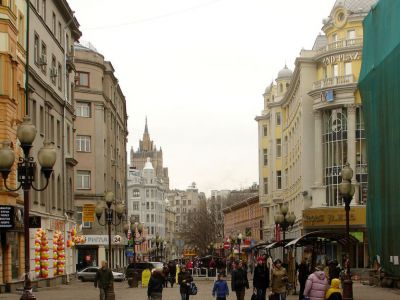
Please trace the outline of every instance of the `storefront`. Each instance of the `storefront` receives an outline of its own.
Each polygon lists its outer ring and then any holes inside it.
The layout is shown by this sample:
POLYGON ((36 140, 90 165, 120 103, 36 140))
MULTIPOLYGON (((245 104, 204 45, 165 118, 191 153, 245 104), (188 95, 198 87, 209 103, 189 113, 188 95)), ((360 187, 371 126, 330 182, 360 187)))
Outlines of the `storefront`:
MULTIPOLYGON (((345 230, 346 217, 344 207, 327 207, 325 208, 311 208, 303 211, 303 222, 304 234, 319 230, 327 230, 344 234, 345 230)), ((352 206, 350 210, 350 235, 359 241, 356 245, 352 244, 350 256, 353 268, 365 268, 368 264, 368 244, 366 232, 366 210, 365 206, 352 206)), ((338 243, 326 243, 322 238, 317 249, 322 259, 331 258, 340 261, 344 250, 338 243)))

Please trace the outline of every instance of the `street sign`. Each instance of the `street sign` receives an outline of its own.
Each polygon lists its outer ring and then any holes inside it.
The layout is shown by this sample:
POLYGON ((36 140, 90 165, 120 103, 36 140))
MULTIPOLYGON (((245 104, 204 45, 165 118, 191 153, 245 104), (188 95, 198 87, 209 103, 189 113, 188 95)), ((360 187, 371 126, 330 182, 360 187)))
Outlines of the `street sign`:
POLYGON ((41 217, 39 216, 29 216, 29 228, 41 228, 41 217))
POLYGON ((12 206, 0 205, 0 229, 9 229, 14 227, 14 207, 12 206))
POLYGON ((224 248, 225 250, 229 250, 230 248, 230 243, 228 242, 224 242, 224 248))
POLYGON ((126 246, 125 251, 127 257, 133 257, 134 255, 134 248, 132 247, 127 247, 126 246))
POLYGON ((95 211, 95 205, 93 204, 85 204, 83 205, 82 216, 83 222, 95 222, 95 217, 94 219, 95 211))

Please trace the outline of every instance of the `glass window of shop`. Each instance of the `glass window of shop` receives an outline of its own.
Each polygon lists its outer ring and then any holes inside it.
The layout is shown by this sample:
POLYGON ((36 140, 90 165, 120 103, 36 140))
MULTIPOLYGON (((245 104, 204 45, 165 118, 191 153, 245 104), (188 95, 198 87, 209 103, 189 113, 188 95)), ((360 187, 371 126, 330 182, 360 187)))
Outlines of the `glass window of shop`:
POLYGON ((359 184, 359 195, 360 195, 359 199, 360 204, 366 204, 367 197, 368 183, 368 168, 366 152, 366 140, 364 122, 363 112, 362 107, 357 107, 356 110, 356 164, 355 173, 356 179, 359 184))
POLYGON ((324 180, 327 187, 326 192, 326 201, 328 206, 335 206, 341 203, 341 199, 339 194, 338 185, 341 181, 340 174, 341 169, 347 161, 347 108, 339 108, 337 109, 323 111, 323 145, 324 159, 323 163, 324 169, 324 180))
POLYGON ((12 279, 18 279, 20 270, 19 269, 20 259, 19 242, 18 233, 16 232, 7 232, 7 234, 9 246, 11 250, 11 269, 12 279))

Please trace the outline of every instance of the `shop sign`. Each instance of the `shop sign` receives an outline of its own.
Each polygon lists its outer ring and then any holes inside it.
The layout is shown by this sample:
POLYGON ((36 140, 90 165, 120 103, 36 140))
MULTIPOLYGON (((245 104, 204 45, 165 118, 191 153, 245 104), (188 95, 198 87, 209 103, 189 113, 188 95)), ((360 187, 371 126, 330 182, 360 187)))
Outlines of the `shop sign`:
POLYGON ((95 222, 95 217, 94 219, 95 211, 95 205, 93 204, 84 204, 83 207, 82 212, 82 216, 83 222, 95 222))
MULTIPOLYGON (((85 240, 85 245, 107 245, 109 244, 108 235, 86 235, 84 236, 85 240)), ((125 242, 121 236, 117 235, 111 237, 112 244, 120 244, 123 242, 125 242)))
POLYGON ((340 62, 347 62, 355 60, 359 60, 361 59, 361 55, 359 51, 356 51, 356 52, 333 55, 325 57, 322 59, 322 63, 326 65, 334 64, 340 62))
POLYGON ((132 247, 127 247, 126 246, 125 251, 127 257, 133 257, 134 255, 134 248, 132 247))
POLYGON ((41 217, 39 216, 29 216, 29 228, 41 228, 41 217))
POLYGON ((12 206, 0 205, 0 229, 9 229, 14 227, 14 207, 12 206))
MULTIPOLYGON (((308 209, 303 211, 303 226, 307 228, 313 227, 317 228, 318 227, 345 226, 346 218, 344 207, 330 207, 332 208, 308 209)), ((366 211, 365 207, 351 207, 349 217, 350 225, 366 226, 366 211)))

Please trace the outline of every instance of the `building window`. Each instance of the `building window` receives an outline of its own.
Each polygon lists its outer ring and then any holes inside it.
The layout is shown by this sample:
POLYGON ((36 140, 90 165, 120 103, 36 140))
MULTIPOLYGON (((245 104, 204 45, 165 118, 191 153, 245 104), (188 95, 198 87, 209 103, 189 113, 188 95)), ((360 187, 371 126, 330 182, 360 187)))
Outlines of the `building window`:
POLYGON ((277 189, 282 189, 282 177, 281 170, 278 170, 276 174, 277 184, 277 189))
POLYGON ((352 75, 352 63, 350 62, 346 62, 345 65, 345 75, 352 75))
POLYGON ((266 124, 263 128, 263 134, 264 136, 268 136, 268 128, 266 124))
POLYGON ((42 0, 42 17, 45 22, 46 22, 46 0, 42 0))
POLYGON ((80 117, 85 117, 89 118, 91 116, 90 107, 90 103, 86 102, 77 102, 76 105, 76 115, 80 117))
POLYGON ((275 116, 276 116, 276 125, 279 126, 281 125, 281 113, 279 112, 277 112, 275 116))
POLYGON ((58 22, 58 39, 61 44, 62 42, 62 26, 60 22, 58 22))
POLYGON ((40 106, 40 132, 43 136, 44 132, 45 123, 44 120, 45 122, 44 111, 44 107, 42 106, 40 106))
POLYGON ((282 146, 281 143, 281 139, 276 139, 276 157, 281 157, 281 150, 282 146))
POLYGON ((191 205, 191 200, 189 200, 187 201, 189 206, 191 205))
POLYGON ((52 14, 52 31, 55 36, 56 34, 56 16, 54 12, 52 14))
POLYGON ((67 125, 67 153, 70 154, 71 154, 71 129, 69 125, 67 125))
POLYGON ((263 178, 264 190, 264 194, 267 195, 268 193, 268 177, 264 177, 266 178, 263 178))
POLYGON ((333 63, 332 68, 333 77, 338 77, 339 75, 339 73, 338 64, 334 64, 333 63))
POLYGON ((263 149, 263 154, 264 166, 267 166, 268 164, 268 149, 263 149))
POLYGON ((91 228, 92 226, 92 222, 83 222, 83 218, 82 207, 77 207, 77 223, 82 225, 82 228, 91 228))
POLYGON ((139 189, 134 189, 132 195, 134 197, 140 197, 140 193, 139 189))
POLYGON ((37 105, 35 100, 32 100, 31 105, 32 106, 31 109, 31 116, 32 122, 36 127, 37 125, 37 105))
POLYGON ((24 16, 19 10, 18 15, 19 13, 18 20, 18 41, 21 45, 25 46, 25 31, 24 20, 24 16))
POLYGON ((35 33, 34 36, 34 60, 35 64, 38 64, 39 62, 39 38, 38 34, 35 33))
POLYGON ((135 210, 139 210, 139 202, 135 201, 133 202, 132 203, 132 209, 135 210))
POLYGON ((50 140, 53 144, 55 140, 54 141, 55 136, 54 131, 55 131, 54 120, 54 116, 50 116, 50 122, 49 126, 50 134, 50 140))
POLYGON ((56 64, 56 58, 53 54, 52 56, 52 60, 50 74, 51 80, 53 84, 56 84, 56 78, 57 76, 56 71, 57 73, 56 64))
POLYGON ((76 78, 75 85, 78 86, 85 87, 89 87, 89 73, 87 72, 77 72, 76 74, 76 78))
POLYGON ((45 74, 47 73, 47 47, 45 43, 43 42, 42 41, 41 52, 40 64, 42 72, 45 74))
POLYGON ((156 221, 155 220, 154 214, 151 214, 151 221, 152 223, 156 221))
POLYGON ((150 221, 150 215, 148 214, 146 214, 146 222, 149 223, 150 221))
POLYGON ((59 120, 57 120, 57 129, 56 127, 57 133, 57 146, 60 147, 61 143, 61 125, 59 120))
POLYGON ((89 171, 84 171, 80 170, 82 171, 77 171, 77 189, 90 189, 90 182, 91 172, 89 171))
POLYGON ((348 30, 347 33, 347 37, 348 41, 347 41, 348 43, 347 44, 348 46, 353 45, 354 45, 354 40, 356 37, 356 32, 353 28, 353 30, 348 30))
POLYGON ((91 138, 90 136, 78 135, 76 137, 76 145, 77 151, 84 152, 90 152, 91 150, 91 138))
POLYGON ((61 73, 62 75, 62 67, 60 63, 58 63, 58 68, 57 72, 58 76, 58 87, 61 92, 62 89, 62 78, 61 73))

